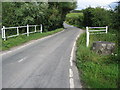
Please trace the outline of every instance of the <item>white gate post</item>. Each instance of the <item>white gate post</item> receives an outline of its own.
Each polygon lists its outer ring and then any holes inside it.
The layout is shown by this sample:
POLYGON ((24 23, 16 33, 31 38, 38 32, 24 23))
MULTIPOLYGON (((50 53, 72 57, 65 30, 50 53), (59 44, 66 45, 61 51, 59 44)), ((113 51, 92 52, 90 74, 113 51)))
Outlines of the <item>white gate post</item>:
POLYGON ((108 31, 108 26, 106 26, 106 34, 108 31))
POLYGON ((6 39, 5 30, 5 26, 3 26, 3 36, 4 42, 6 39))
POLYGON ((1 28, 2 40, 4 38, 3 33, 3 28, 1 28))
POLYGON ((17 35, 19 35, 19 30, 17 26, 17 35))
POLYGON ((36 31, 36 24, 35 26, 35 33, 36 31))
POLYGON ((89 34, 88 27, 86 27, 86 36, 87 36, 86 41, 86 45, 88 48, 89 44, 89 34))
POLYGON ((27 36, 29 36, 29 25, 27 23, 27 36))
POLYGON ((42 23, 40 26, 40 31, 42 34, 42 23))

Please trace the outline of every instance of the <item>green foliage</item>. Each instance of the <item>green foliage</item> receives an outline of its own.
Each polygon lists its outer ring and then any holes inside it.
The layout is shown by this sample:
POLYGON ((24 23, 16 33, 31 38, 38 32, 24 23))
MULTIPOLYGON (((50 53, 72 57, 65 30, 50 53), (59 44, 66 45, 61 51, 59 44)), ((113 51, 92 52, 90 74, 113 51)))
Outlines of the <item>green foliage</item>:
POLYGON ((99 7, 93 8, 90 7, 86 8, 84 11, 83 9, 84 19, 84 26, 108 26, 110 23, 110 12, 109 11, 104 9, 104 8, 99 7))
POLYGON ((83 25, 83 13, 70 13, 66 15, 66 22, 70 24, 78 27, 82 27, 83 25))
MULTIPOLYGON (((111 14, 112 20, 112 25, 110 25, 118 31, 120 31, 120 4, 118 4, 118 7, 117 5, 114 11, 110 11, 113 13, 111 14)), ((119 3, 120 3, 120 2, 119 1, 119 3)))
MULTIPOLYGON (((76 7, 76 3, 74 2, 63 2, 65 3, 61 2, 2 2, 2 22, 3 26, 9 27, 10 26, 20 26, 29 24, 30 26, 31 24, 38 25, 43 24, 44 31, 50 31, 63 26, 63 22, 65 19, 65 17, 68 12, 76 7)), ((23 31, 25 31, 24 29, 23 31)))
POLYGON ((83 22, 84 26, 92 26, 93 21, 92 20, 93 14, 92 13, 94 10, 94 8, 89 7, 87 8, 84 10, 83 9, 84 21, 83 22))
MULTIPOLYGON (((119 29, 118 27, 120 26, 119 23, 120 25, 119 20, 120 22, 119 17, 120 13, 119 15, 120 10, 119 12, 119 7, 116 7, 115 11, 107 10, 103 8, 99 7, 93 8, 89 7, 80 11, 82 14, 82 16, 79 16, 79 14, 76 10, 77 13, 69 13, 71 14, 66 15, 66 20, 69 24, 74 25, 78 27, 83 27, 84 25, 84 27, 88 26, 92 27, 90 26, 108 26, 112 28, 112 27, 115 28, 119 29)), ((72 11, 74 12, 74 10, 72 11)))
MULTIPOLYGON (((119 73, 118 66, 118 62, 116 58, 117 57, 113 55, 112 57, 111 55, 105 56, 99 55, 96 53, 90 50, 90 46, 88 49, 86 46, 86 35, 85 33, 80 36, 80 37, 77 41, 77 50, 76 54, 77 64, 79 70, 81 74, 80 75, 81 78, 84 83, 85 86, 83 87, 96 88, 117 88, 118 82, 118 71, 119 73)), ((115 39, 117 38, 116 35, 112 35, 110 32, 110 34, 100 35, 96 35, 98 36, 94 35, 94 37, 92 34, 90 37, 90 42, 93 43, 93 41, 101 40, 102 41, 109 41, 114 42, 118 41, 115 39)))

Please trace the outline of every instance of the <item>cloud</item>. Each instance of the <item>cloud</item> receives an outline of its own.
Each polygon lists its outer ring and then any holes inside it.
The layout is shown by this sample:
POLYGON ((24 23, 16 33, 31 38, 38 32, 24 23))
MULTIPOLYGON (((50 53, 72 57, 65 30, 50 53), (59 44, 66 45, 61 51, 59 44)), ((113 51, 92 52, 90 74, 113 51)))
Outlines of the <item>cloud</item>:
POLYGON ((119 0, 77 0, 77 9, 84 9, 89 6, 94 7, 95 7, 99 6, 108 8, 108 6, 110 3, 118 1, 119 0))

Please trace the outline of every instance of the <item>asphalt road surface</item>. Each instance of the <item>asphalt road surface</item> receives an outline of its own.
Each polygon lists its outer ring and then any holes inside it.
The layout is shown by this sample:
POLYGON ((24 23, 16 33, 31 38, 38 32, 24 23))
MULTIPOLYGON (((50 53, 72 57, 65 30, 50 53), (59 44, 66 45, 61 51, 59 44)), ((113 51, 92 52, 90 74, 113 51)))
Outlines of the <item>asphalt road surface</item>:
MULTIPOLYGON (((75 63, 73 63, 73 66, 70 66, 70 61, 71 53, 75 40, 76 42, 76 37, 83 32, 81 29, 65 24, 64 23, 65 28, 64 31, 61 32, 51 36, 49 36, 46 38, 41 39, 33 41, 32 40, 32 44, 30 43, 26 44, 22 46, 17 47, 10 51, 3 53, 2 58, 2 88, 80 88, 81 86, 77 69, 75 65, 75 63)), ((74 56, 73 54, 73 58, 74 60, 74 56)))

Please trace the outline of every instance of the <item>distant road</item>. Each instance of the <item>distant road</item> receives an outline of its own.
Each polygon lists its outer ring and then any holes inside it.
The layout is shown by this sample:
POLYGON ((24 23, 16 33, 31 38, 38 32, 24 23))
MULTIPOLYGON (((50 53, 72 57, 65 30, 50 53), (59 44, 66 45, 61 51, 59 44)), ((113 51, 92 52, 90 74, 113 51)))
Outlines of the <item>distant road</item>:
POLYGON ((80 83, 77 70, 74 63, 72 67, 70 65, 70 59, 72 48, 77 36, 83 32, 81 29, 70 26, 70 25, 65 24, 63 25, 67 28, 62 32, 57 34, 40 40, 34 41, 32 41, 36 43, 33 43, 23 47, 24 48, 19 49, 19 47, 16 48, 17 50, 12 51, 8 53, 2 55, 2 87, 5 88, 68 88, 73 87, 77 88, 81 87, 81 83, 80 83), (72 76, 72 80, 71 78, 72 76))

